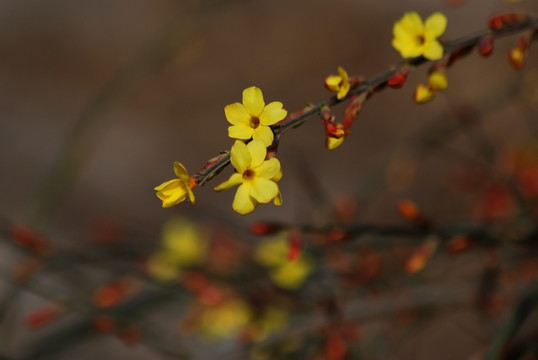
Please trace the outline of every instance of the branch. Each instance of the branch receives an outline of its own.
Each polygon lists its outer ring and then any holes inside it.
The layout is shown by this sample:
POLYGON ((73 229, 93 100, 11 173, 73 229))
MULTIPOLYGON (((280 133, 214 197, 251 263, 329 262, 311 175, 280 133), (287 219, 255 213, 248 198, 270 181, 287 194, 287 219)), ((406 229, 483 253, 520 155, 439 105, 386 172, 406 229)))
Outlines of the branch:
MULTIPOLYGON (((422 56, 403 61, 398 65, 383 72, 369 80, 355 84, 344 98, 339 99, 335 96, 311 106, 306 109, 292 114, 278 124, 271 127, 276 139, 292 128, 296 128, 304 123, 309 119, 320 114, 321 109, 326 106, 331 107, 339 104, 353 97, 364 95, 369 96, 386 88, 391 77, 404 69, 414 69, 427 63, 435 63, 445 61, 447 67, 452 65, 454 61, 466 55, 472 50, 479 46, 484 37, 490 35, 492 39, 496 39, 527 31, 536 32, 538 27, 538 18, 529 15, 507 14, 513 22, 498 24, 496 28, 493 21, 502 16, 495 17, 489 22, 493 27, 452 41, 448 41, 443 44, 445 56, 442 60, 432 62, 422 56)), ((203 185, 230 164, 230 152, 225 152, 211 160, 202 170, 193 176, 196 184, 203 185)), ((532 36, 531 40, 535 40, 536 36, 532 36)))

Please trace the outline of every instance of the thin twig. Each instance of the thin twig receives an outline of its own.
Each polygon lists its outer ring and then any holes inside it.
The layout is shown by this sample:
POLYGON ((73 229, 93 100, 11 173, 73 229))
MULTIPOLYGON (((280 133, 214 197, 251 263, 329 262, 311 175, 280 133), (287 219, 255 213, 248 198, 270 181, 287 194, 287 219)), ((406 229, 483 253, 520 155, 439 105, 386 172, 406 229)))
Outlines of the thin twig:
MULTIPOLYGON (((295 128, 301 125, 309 119, 319 114, 323 106, 327 106, 331 107, 345 101, 353 96, 380 91, 386 87, 389 78, 404 68, 415 68, 431 61, 423 57, 418 57, 409 60, 403 61, 398 65, 375 76, 370 80, 361 82, 350 89, 346 97, 340 100, 333 96, 326 100, 310 107, 299 115, 292 118, 286 118, 279 124, 272 127, 274 133, 277 138, 292 128, 295 128)), ((453 40, 444 43, 444 54, 450 54, 457 50, 473 48, 476 47, 484 36, 491 34, 495 39, 504 37, 528 30, 533 29, 538 26, 538 18, 528 16, 526 19, 518 23, 503 27, 499 29, 493 30, 488 29, 453 40)), ((230 164, 230 154, 228 153, 223 155, 218 161, 202 170, 193 177, 199 185, 203 185, 215 175, 221 171, 230 164)))

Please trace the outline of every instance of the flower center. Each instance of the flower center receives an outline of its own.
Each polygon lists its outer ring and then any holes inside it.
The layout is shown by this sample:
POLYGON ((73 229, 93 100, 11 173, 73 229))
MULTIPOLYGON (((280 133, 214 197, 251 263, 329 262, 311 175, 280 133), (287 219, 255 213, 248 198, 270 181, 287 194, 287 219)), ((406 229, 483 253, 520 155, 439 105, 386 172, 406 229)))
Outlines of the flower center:
POLYGON ((260 122, 259 118, 257 117, 251 116, 250 123, 250 127, 255 129, 259 126, 260 122))
POLYGON ((422 34, 416 36, 417 42, 420 44, 418 45, 423 45, 425 42, 425 36, 422 34))
POLYGON ((243 179, 248 180, 252 180, 250 179, 254 178, 255 172, 253 170, 249 169, 248 169, 244 171, 242 175, 243 179))

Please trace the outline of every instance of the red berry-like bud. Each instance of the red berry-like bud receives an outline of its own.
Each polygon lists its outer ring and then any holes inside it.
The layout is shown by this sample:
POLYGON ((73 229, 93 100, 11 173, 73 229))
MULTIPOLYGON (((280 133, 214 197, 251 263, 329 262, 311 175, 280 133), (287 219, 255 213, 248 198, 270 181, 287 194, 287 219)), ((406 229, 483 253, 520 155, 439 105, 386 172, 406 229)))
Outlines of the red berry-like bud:
POLYGON ((59 307, 54 305, 50 305, 39 309, 27 315, 25 319, 25 324, 28 328, 33 329, 37 329, 42 327, 52 322, 62 313, 62 309, 59 307))
POLYGON ((478 47, 479 54, 485 57, 487 57, 491 55, 493 51, 494 47, 493 46, 493 36, 491 35, 485 35, 481 40, 478 47))
POLYGON ((389 78, 387 83, 389 87, 396 88, 400 88, 404 85, 407 78, 407 72, 406 72, 401 71, 394 74, 389 78))
POLYGON ((472 243, 471 242, 471 238, 470 240, 469 236, 463 235, 459 235, 454 237, 449 240, 446 246, 446 250, 450 253, 455 253, 460 252, 470 247, 472 243))
POLYGON ((293 261, 299 258, 301 254, 302 250, 302 242, 301 235, 299 231, 293 231, 290 235, 290 245, 288 253, 288 260, 293 261))
POLYGON ((490 29, 495 30, 501 29, 504 25, 504 21, 503 19, 505 15, 503 14, 499 15, 497 15, 490 18, 489 23, 489 25, 490 29))
POLYGON ((345 230, 334 228, 336 229, 331 229, 326 235, 326 240, 330 242, 336 242, 344 240, 348 235, 348 234, 345 230))
POLYGON ((280 224, 268 222, 255 222, 257 223, 253 223, 250 227, 250 233, 254 235, 269 235, 274 234, 282 230, 283 226, 280 224))
POLYGON ((421 216, 420 211, 417 205, 413 202, 409 200, 404 199, 399 202, 397 206, 398 211, 402 217, 408 220, 414 221, 418 220, 421 216))
POLYGON ((116 327, 116 321, 110 316, 102 314, 98 315, 97 315, 92 318, 92 325, 96 330, 104 333, 108 333, 114 331, 116 327))

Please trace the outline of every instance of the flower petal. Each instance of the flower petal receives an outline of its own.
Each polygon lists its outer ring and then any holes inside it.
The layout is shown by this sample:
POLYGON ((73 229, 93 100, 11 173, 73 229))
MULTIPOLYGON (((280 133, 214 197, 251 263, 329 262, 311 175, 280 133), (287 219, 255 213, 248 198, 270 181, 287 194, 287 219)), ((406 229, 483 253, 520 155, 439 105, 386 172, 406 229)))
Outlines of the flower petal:
POLYGON ((342 67, 339 66, 337 69, 337 70, 339 74, 342 79, 343 82, 347 82, 348 80, 348 74, 346 70, 342 67))
POLYGON ((265 102, 264 101, 262 91, 258 88, 254 86, 248 88, 243 91, 243 104, 250 115, 258 117, 261 114, 265 106, 265 102))
POLYGON ((229 179, 215 187, 214 190, 218 192, 221 191, 226 190, 234 186, 242 183, 242 174, 237 173, 233 173, 229 179))
POLYGON ((278 175, 281 169, 281 165, 278 159, 276 158, 272 158, 270 159, 265 161, 259 166, 255 168, 256 176, 266 179, 272 180, 274 178, 278 175))
POLYGON ((417 12, 406 12, 399 22, 397 24, 401 25, 401 26, 407 33, 414 34, 424 34, 424 25, 422 20, 420 16, 417 12))
POLYGON ((240 103, 236 103, 225 106, 224 111, 225 111, 225 115, 229 123, 233 125, 243 124, 248 126, 250 122, 251 117, 244 105, 240 103))
POLYGON ((173 180, 169 180, 161 184, 154 188, 154 190, 159 191, 160 191, 174 183, 179 182, 179 179, 171 179, 173 180))
POLYGON ((266 147, 272 144, 272 143, 274 139, 274 135, 272 131, 269 127, 265 126, 262 125, 255 129, 254 129, 252 137, 255 140, 262 142, 266 147))
POLYGON ((273 101, 265 106, 264 111, 278 109, 282 109, 283 107, 283 103, 278 101, 273 101))
POLYGON ((184 165, 176 161, 175 163, 174 161, 174 171, 178 178, 188 183, 190 181, 188 173, 184 165))
POLYGON ((410 32, 402 23, 398 22, 394 24, 393 29, 393 34, 394 38, 407 41, 411 40, 419 35, 411 32, 410 32))
POLYGON ((277 195, 279 191, 278 189, 278 185, 273 181, 259 177, 257 177, 252 180, 252 185, 250 188, 250 195, 256 200, 261 203, 267 203, 273 200, 277 195))
POLYGON ((250 190, 251 186, 247 183, 242 183, 237 190, 236 194, 234 198, 232 206, 234 210, 240 214, 245 215, 253 211, 257 204, 256 200, 250 196, 250 190))
POLYGON ((266 156, 267 151, 266 147, 264 143, 258 140, 253 140, 247 145, 246 146, 250 155, 251 159, 250 166, 252 169, 256 168, 262 164, 266 156))
POLYGON ((337 99, 339 99, 340 100, 345 98, 350 89, 350 83, 346 81, 342 83, 342 85, 338 91, 337 95, 337 99))
POLYGON ((163 208, 167 208, 180 203, 186 199, 187 193, 184 189, 182 190, 178 189, 178 190, 173 192, 168 195, 164 196, 162 196, 163 194, 159 192, 157 195, 162 201, 162 206, 163 208))
POLYGON ((345 137, 343 136, 339 138, 331 137, 332 136, 327 136, 326 139, 326 147, 328 150, 332 150, 340 146, 344 141, 345 137))
POLYGON ((423 51, 423 48, 418 41, 414 39, 395 38, 391 41, 393 46, 397 51, 399 51, 402 57, 407 58, 416 57, 422 55, 423 51))
POLYGON ((342 79, 340 76, 334 75, 329 75, 325 80, 325 85, 329 90, 334 91, 338 91, 339 87, 339 85, 342 81, 342 79))
POLYGON ((238 125, 233 125, 229 127, 228 128, 228 136, 231 138, 236 139, 240 139, 245 140, 249 139, 253 136, 254 130, 254 129, 249 126, 241 124, 236 124, 238 125))
POLYGON ((276 175, 270 180, 272 180, 276 182, 279 182, 281 179, 283 175, 281 167, 280 169, 276 175))
POLYGON ((434 39, 442 35, 446 29, 447 23, 447 19, 445 15, 439 12, 437 12, 427 17, 425 24, 425 33, 424 35, 426 39, 434 39))
POLYGON ((279 191, 276 197, 275 197, 273 201, 274 205, 279 206, 281 206, 283 202, 282 195, 280 191, 279 191))
POLYGON ((190 188, 190 187, 187 186, 186 189, 187 187, 189 201, 190 201, 193 206, 195 203, 195 197, 193 192, 190 188))
POLYGON ((430 60, 437 60, 442 58, 443 54, 443 48, 441 44, 437 41, 433 40, 435 41, 429 41, 424 44, 423 55, 426 58, 430 60))
POLYGON ((267 126, 273 125, 282 120, 286 117, 287 111, 282 108, 282 104, 278 102, 272 102, 267 106, 259 116, 260 124, 267 126), (276 103, 277 105, 270 106, 276 103), (277 106, 280 105, 280 107, 277 106))
POLYGON ((230 159, 232 164, 238 173, 242 174, 246 169, 250 167, 251 163, 251 156, 247 148, 247 145, 241 141, 236 140, 234 144, 231 149, 231 154, 230 159))

